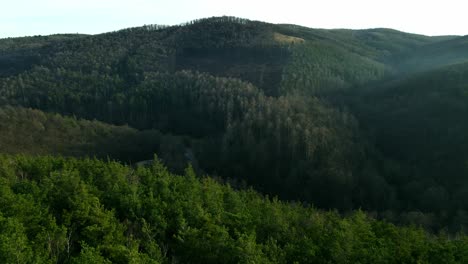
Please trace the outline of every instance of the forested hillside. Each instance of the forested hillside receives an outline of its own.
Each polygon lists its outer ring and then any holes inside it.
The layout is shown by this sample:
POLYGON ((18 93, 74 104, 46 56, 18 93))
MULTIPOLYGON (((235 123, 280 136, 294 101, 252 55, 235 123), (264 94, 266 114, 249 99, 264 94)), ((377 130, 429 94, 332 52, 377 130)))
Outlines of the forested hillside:
POLYGON ((174 170, 178 172, 183 172, 189 160, 184 155, 186 150, 183 141, 183 137, 163 134, 155 130, 145 130, 141 131, 125 126, 116 126, 96 121, 81 120, 74 117, 64 117, 58 114, 45 113, 38 110, 8 107, 0 108, 0 146, 2 153, 11 154, 50 155, 60 155, 78 157, 94 157, 105 159, 119 160, 130 164, 147 159, 156 152, 161 153, 160 159, 174 170))
MULTIPOLYGON (((238 256, 247 246, 258 259, 223 259, 227 262, 305 262, 316 257, 316 262, 342 262, 351 258, 366 263, 379 263, 379 259, 365 259, 365 254, 379 256, 384 263, 434 262, 432 245, 444 245, 441 250, 463 264, 463 256, 457 253, 460 240, 447 240, 429 235, 445 231, 451 239, 468 228, 468 139, 466 133, 468 126, 468 44, 466 37, 452 36, 433 37, 410 34, 389 29, 345 30, 314 29, 293 25, 272 24, 231 17, 217 17, 198 20, 175 26, 149 25, 96 35, 59 35, 0 39, 0 152, 7 154, 26 154, 21 158, 40 166, 40 162, 80 164, 83 160, 65 160, 60 156, 114 160, 131 166, 139 161, 150 160, 156 153, 171 172, 181 174, 190 162, 197 173, 231 185, 238 193, 222 185, 208 183, 233 195, 253 195, 261 206, 269 206, 272 201, 243 190, 249 185, 258 192, 286 201, 275 206, 305 216, 270 214, 260 221, 281 221, 277 229, 260 231, 256 227, 247 232, 230 230, 229 219, 213 216, 195 220, 197 228, 213 217, 215 233, 210 230, 183 228, 191 237, 179 241, 175 232, 163 236, 164 228, 147 222, 156 234, 142 234, 143 216, 121 216, 135 210, 134 204, 121 210, 104 197, 115 195, 111 188, 129 188, 137 192, 132 182, 103 189, 85 177, 101 177, 91 167, 121 166, 96 161, 73 175, 73 180, 94 195, 92 199, 127 237, 123 237, 127 258, 157 258, 162 262, 177 261, 186 262, 196 251, 205 252, 194 263, 218 262, 226 251, 238 256), (364 245, 342 249, 349 254, 340 259, 333 259, 337 253, 323 253, 317 241, 339 245, 348 238, 334 233, 332 241, 317 237, 320 229, 306 238, 298 236, 307 225, 299 227, 312 214, 324 228, 344 230, 351 236, 355 227, 380 241, 405 240, 399 236, 418 236, 417 247, 405 251, 414 259, 410 261, 382 241, 377 254, 354 251, 364 245), (234 244, 213 241, 216 252, 209 260, 208 251, 194 239, 208 234, 207 241, 223 236, 234 244), (411 225, 424 227, 426 231, 404 227, 396 227, 381 220, 404 226, 411 225), (154 245, 141 245, 144 235, 156 240, 154 245), (311 255, 302 259, 291 258, 295 251, 311 255), (276 236, 294 230, 291 241, 276 236), (30 155, 53 155, 59 157, 31 159, 30 155), (357 216, 366 227, 353 226, 357 216), (346 218, 325 211, 335 209, 346 218), (359 209, 380 220, 370 220, 359 209), (308 205, 318 208, 309 212, 308 205), (298 245, 311 248, 298 250, 298 245)), ((95 257, 117 262, 113 250, 97 247, 100 237, 90 242, 77 237, 72 250, 40 256, 62 262, 95 257)), ((176 181, 191 193, 207 181, 168 175, 164 181, 176 181)), ((25 257, 37 256, 33 233, 24 231, 30 248, 25 257)), ((27 196, 31 201, 47 204, 45 191, 27 196)), ((239 226, 258 221, 248 216, 236 218, 239 226)), ((73 221, 61 222, 61 235, 67 235, 73 221)), ((243 199, 234 206, 250 208, 250 201, 243 199)), ((133 203, 144 203, 146 198, 135 193, 133 203)), ((43 184, 27 177, 26 184, 43 184)), ((152 177, 153 172, 145 172, 137 177, 152 177)), ((177 204, 167 210, 185 210, 177 204)), ((17 160, 15 156, 5 156, 3 160, 17 160)), ((195 200, 191 206, 205 208, 195 200)), ((58 220, 59 211, 49 213, 58 220)), ((48 172, 39 177, 52 177, 48 172)), ((119 167, 123 172, 131 167, 119 167)))
POLYGON ((387 168, 393 175, 389 179, 394 185, 399 187, 398 191, 405 199, 407 207, 412 207, 429 213, 437 211, 444 213, 452 211, 458 221, 466 221, 466 216, 468 181, 468 138, 466 134, 468 123, 468 89, 468 63, 442 68, 425 73, 414 75, 407 79, 386 85, 378 89, 374 89, 364 94, 353 103, 359 119, 367 128, 377 147, 387 158, 387 168))

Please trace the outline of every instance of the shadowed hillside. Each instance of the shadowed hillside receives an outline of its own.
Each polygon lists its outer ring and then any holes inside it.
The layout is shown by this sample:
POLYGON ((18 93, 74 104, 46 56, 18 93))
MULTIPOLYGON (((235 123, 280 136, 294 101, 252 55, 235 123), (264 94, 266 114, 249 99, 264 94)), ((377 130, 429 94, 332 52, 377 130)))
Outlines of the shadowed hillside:
POLYGON ((445 229, 453 233, 468 227, 468 213, 465 176, 467 172, 466 111, 468 47, 467 37, 451 36, 432 37, 405 33, 390 29, 340 30, 313 29, 294 25, 273 24, 230 17, 217 17, 197 20, 174 26, 149 25, 96 35, 53 35, 0 40, 0 58, 1 152, 14 153, 109 157, 126 162, 150 159, 156 151, 170 168, 180 172, 187 161, 196 160, 200 171, 240 186, 249 185, 267 195, 278 195, 281 199, 311 203, 318 207, 346 212, 360 208, 396 223, 421 225, 433 230, 445 229))

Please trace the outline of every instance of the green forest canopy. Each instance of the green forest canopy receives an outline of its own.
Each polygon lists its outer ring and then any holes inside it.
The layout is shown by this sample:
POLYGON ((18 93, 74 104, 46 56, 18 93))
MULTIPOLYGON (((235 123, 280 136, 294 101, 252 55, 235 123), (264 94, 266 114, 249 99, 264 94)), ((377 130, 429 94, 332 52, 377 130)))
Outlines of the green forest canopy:
MULTIPOLYGON (((422 226, 431 231, 445 230, 452 235, 468 227, 468 140, 466 136, 468 109, 466 78, 468 58, 466 37, 449 36, 433 37, 410 34, 388 29, 350 30, 333 30, 313 29, 292 25, 278 25, 230 17, 200 19, 178 26, 145 26, 97 35, 52 35, 0 40, 0 151, 7 154, 48 155, 115 159, 127 164, 150 159, 155 152, 173 172, 181 173, 189 162, 200 175, 208 174, 239 189, 247 185, 266 195, 298 203, 312 204, 321 209, 336 209, 343 213, 362 209, 377 218, 397 224, 422 226)), ((75 258, 82 252, 112 260, 110 253, 87 242, 76 241, 75 258)), ((249 234, 244 239, 258 243, 257 235, 249 234)), ((160 244, 156 243, 162 259, 166 257, 160 244)), ((416 229, 391 227, 400 232, 416 229)), ((273 257, 262 251, 266 259, 275 262, 273 257)), ((71 257, 57 256, 62 261, 71 261, 71 257)), ((125 219, 118 218, 115 223, 125 224, 125 219)), ((424 250, 424 260, 431 254, 424 250)), ((367 222, 384 223, 365 218, 367 222)), ((290 262, 285 254, 282 261, 290 262)), ((351 217, 339 221, 353 221, 351 217)), ((456 261, 462 258, 454 253, 456 261)))
POLYGON ((324 212, 297 204, 290 204, 259 195, 252 190, 234 191, 230 186, 220 184, 208 177, 198 178, 189 166, 183 176, 173 175, 156 159, 150 167, 128 167, 115 162, 105 162, 95 159, 76 159, 45 156, 32 158, 25 156, 4 156, 0 157, 1 170, 0 179, 0 261, 22 263, 166 263, 174 262, 191 263, 427 263, 467 263, 468 239, 464 235, 449 239, 443 234, 435 236, 415 227, 397 227, 392 224, 371 219, 359 210, 344 218, 335 212, 324 212))

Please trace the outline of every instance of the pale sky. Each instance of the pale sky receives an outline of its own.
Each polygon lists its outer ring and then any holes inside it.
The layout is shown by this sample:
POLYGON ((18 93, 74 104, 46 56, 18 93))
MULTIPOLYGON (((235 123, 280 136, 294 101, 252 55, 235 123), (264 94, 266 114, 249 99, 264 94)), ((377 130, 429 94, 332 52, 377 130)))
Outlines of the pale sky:
POLYGON ((304 0, 229 0, 85 0, 0 0, 0 38, 33 35, 45 35, 57 33, 78 33, 95 34, 148 24, 158 24, 171 25, 178 24, 198 18, 227 15, 275 23, 290 23, 315 28, 343 28, 358 29, 382 27, 395 29, 407 32, 429 35, 468 35, 468 1, 464 0, 304 0))

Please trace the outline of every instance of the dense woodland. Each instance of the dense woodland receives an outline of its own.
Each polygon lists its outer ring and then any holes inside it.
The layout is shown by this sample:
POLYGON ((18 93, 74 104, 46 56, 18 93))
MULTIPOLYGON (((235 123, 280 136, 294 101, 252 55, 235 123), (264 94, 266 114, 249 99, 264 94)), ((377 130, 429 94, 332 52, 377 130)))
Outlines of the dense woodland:
POLYGON ((297 204, 286 203, 260 195, 252 190, 234 191, 229 185, 222 185, 208 177, 197 177, 190 166, 182 176, 171 174, 157 159, 149 168, 124 166, 115 162, 105 162, 94 159, 76 159, 51 157, 1 156, 0 193, 1 208, 0 221, 0 260, 4 263, 229 263, 451 263, 467 263, 468 239, 464 235, 449 239, 447 234, 432 235, 419 228, 411 227, 399 227, 367 217, 362 211, 357 211, 343 218, 336 212, 324 212, 297 204))
POLYGON ((150 25, 97 35, 59 35, 0 39, 0 152, 4 153, 0 175, 5 183, 1 193, 0 220, 6 223, 0 233, 18 242, 5 242, 0 247, 4 261, 76 263, 109 262, 134 263, 158 262, 307 263, 435 263, 466 262, 466 238, 463 234, 468 226, 468 57, 466 37, 449 36, 433 37, 409 34, 388 29, 350 30, 313 29, 292 25, 277 25, 230 17, 219 17, 199 20, 176 26, 150 25), (161 167, 144 169, 133 164, 152 159, 155 153, 171 173, 161 167), (183 174, 188 164, 192 165, 184 177, 171 174, 183 174))

